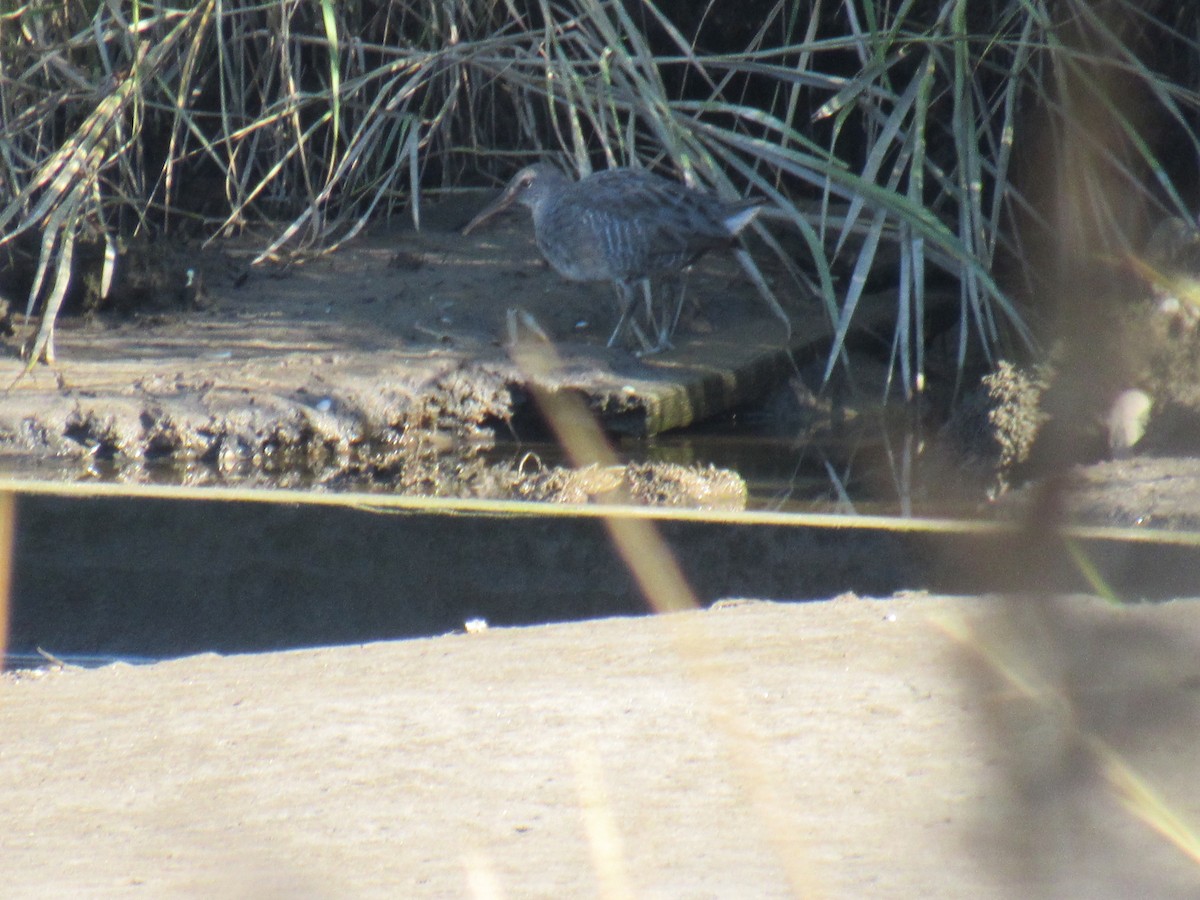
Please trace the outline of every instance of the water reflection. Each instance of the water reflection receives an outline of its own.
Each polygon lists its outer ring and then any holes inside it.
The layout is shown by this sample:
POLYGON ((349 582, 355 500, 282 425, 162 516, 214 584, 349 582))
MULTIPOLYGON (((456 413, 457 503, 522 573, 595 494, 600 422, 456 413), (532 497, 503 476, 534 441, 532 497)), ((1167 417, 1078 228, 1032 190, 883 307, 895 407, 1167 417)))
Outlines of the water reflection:
MULTIPOLYGON (((617 438, 614 449, 620 463, 651 463, 718 468, 736 473, 748 486, 748 509, 780 512, 895 515, 979 515, 983 492, 953 477, 954 472, 928 464, 927 440, 919 419, 899 404, 840 420, 826 417, 820 423, 798 429, 756 410, 735 413, 681 432, 643 439, 617 438)), ((274 488, 345 492, 404 493, 413 476, 402 471, 407 461, 398 458, 392 466, 354 465, 322 471, 281 467, 274 470, 250 464, 225 470, 203 462, 145 461, 121 458, 50 459, 9 455, 0 457, 0 477, 25 480, 151 484, 172 486, 274 488)), ((469 459, 474 472, 483 466, 507 471, 515 478, 568 464, 559 447, 544 440, 519 440, 503 433, 493 447, 456 448, 450 453, 433 453, 413 463, 436 468, 452 496, 455 458, 469 459)))

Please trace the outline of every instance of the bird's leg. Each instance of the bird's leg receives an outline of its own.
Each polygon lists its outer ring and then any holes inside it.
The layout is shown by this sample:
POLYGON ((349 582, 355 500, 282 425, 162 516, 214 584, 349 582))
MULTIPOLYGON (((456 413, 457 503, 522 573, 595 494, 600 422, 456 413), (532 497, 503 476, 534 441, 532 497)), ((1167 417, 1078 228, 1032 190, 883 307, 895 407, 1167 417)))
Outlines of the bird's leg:
POLYGON ((665 346, 670 346, 672 337, 677 329, 686 297, 685 287, 686 283, 682 277, 677 276, 671 278, 668 283, 668 296, 676 300, 674 314, 670 316, 669 311, 663 322, 663 328, 659 334, 659 343, 665 346))
POLYGON ((652 281, 648 278, 641 280, 647 327, 651 330, 652 333, 657 335, 661 330, 655 315, 652 281))
POLYGON ((647 347, 643 345, 645 354, 652 354, 673 348, 672 337, 677 327, 684 299, 683 282, 679 277, 668 277, 663 283, 666 299, 661 318, 655 315, 649 281, 646 281, 645 297, 648 323, 655 339, 653 346, 647 347), (671 303, 677 296, 678 302, 672 316, 671 303))
POLYGON ((611 348, 615 346, 624 330, 632 304, 629 285, 622 281, 615 281, 614 285, 616 289, 619 311, 619 318, 616 326, 606 345, 611 348))
MULTIPOLYGON (((663 310, 661 319, 657 314, 655 309, 653 291, 653 282, 647 278, 642 280, 646 324, 654 338, 654 343, 650 343, 646 338, 640 337, 642 345, 642 351, 640 355, 651 355, 673 347, 669 337, 673 329, 669 307, 663 310)), ((674 285, 674 280, 668 279, 668 285, 674 285)))
POLYGON ((630 315, 634 302, 631 286, 626 282, 616 280, 615 284, 620 308, 620 314, 618 322, 607 344, 610 348, 616 346, 625 329, 627 324, 633 329, 635 336, 645 352, 650 352, 651 344, 635 321, 630 319, 630 315))

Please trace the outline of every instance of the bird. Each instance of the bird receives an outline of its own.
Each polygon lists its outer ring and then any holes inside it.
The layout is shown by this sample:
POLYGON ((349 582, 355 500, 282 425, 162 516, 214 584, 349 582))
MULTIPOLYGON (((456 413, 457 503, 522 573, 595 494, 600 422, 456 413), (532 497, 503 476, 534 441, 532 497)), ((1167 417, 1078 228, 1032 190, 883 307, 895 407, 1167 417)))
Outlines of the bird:
POLYGON ((536 241, 543 256, 562 277, 572 281, 611 281, 616 289, 620 317, 607 345, 615 347, 630 321, 635 285, 644 285, 647 306, 658 343, 652 345, 632 322, 632 326, 646 353, 668 348, 682 308, 682 274, 706 252, 730 245, 759 212, 765 200, 755 197, 730 201, 639 168, 619 167, 598 171, 575 182, 551 163, 539 162, 519 170, 497 199, 478 213, 463 229, 464 236, 515 203, 531 209, 536 241), (665 281, 679 296, 676 313, 655 324, 651 301, 651 280, 665 281))

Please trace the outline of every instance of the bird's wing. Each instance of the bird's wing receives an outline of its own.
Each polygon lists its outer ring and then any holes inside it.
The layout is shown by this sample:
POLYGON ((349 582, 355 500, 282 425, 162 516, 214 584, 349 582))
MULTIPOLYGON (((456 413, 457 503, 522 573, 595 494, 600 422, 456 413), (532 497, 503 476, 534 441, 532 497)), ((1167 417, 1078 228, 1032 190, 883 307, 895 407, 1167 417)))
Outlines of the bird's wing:
POLYGON ((599 172, 574 186, 568 199, 571 205, 587 209, 597 227, 603 228, 630 246, 621 248, 629 260, 629 266, 649 272, 682 267, 698 254, 718 243, 727 242, 729 236, 722 224, 705 213, 704 202, 712 198, 674 181, 638 169, 615 169, 599 172))

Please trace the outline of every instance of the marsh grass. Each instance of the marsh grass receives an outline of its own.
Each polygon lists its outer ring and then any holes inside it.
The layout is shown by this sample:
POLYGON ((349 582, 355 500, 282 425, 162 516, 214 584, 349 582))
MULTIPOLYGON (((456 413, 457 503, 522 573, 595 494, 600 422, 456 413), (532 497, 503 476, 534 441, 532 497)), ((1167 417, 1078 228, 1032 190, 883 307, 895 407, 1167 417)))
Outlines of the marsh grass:
POLYGON ((837 329, 825 376, 841 361, 862 293, 874 279, 897 289, 892 368, 906 394, 919 388, 926 370, 927 286, 942 279, 960 291, 952 355, 960 371, 978 351, 988 360, 1032 346, 1037 322, 1024 301, 1039 289, 1028 259, 1050 245, 1070 255, 1131 250, 1142 220, 1167 213, 1192 218, 1176 173, 1196 164, 1198 37, 1172 4, 1009 1, 984 3, 762 2, 735 16, 718 0, 685 14, 652 0, 530 0, 378 3, 202 1, 195 4, 70 0, 61 4, 25 3, 0 14, 0 243, 36 236, 37 259, 26 311, 42 315, 27 361, 53 359, 53 323, 74 274, 74 249, 81 239, 104 244, 106 288, 126 238, 189 229, 211 237, 266 223, 272 231, 258 259, 334 249, 375 217, 404 213, 419 223, 421 190, 504 178, 531 157, 553 157, 579 172, 611 165, 645 165, 727 194, 759 194, 772 204, 754 251, 786 274, 774 287, 785 302, 821 302, 837 329), (1049 208, 1032 170, 1073 184, 1071 209, 1049 208))
MULTIPOLYGON (((26 313, 41 313, 26 364, 54 360, 53 325, 73 279, 81 241, 103 245, 102 294, 129 238, 184 231, 215 237, 266 224, 272 231, 258 259, 335 249, 376 217, 405 213, 419 223, 421 191, 505 178, 532 157, 552 156, 579 172, 611 165, 646 165, 729 195, 760 194, 772 204, 755 251, 785 272, 776 293, 822 305, 837 329, 824 374, 839 364, 864 291, 877 278, 897 289, 891 369, 907 395, 918 390, 926 370, 927 286, 941 279, 958 286, 952 357, 960 373, 976 350, 989 360, 1033 345, 1045 316, 1031 300, 1071 273, 1138 252, 1140 236, 1167 215, 1195 222, 1181 174, 1198 168, 1200 37, 1185 5, 1117 0, 758 3, 733 42, 716 40, 705 22, 730 13, 720 0, 705 4, 687 27, 654 0, 449 0, 443 3, 209 0, 188 4, 64 0, 5 5, 0 11, 0 242, 10 254, 33 247, 26 313)), ((1066 724, 1069 749, 1082 747, 1104 790, 1191 860, 1200 859, 1200 839, 1101 730, 1078 726, 1095 698, 1076 695, 1036 666, 1075 661, 1086 676, 1097 663, 1073 650, 1079 629, 1040 622, 1017 636, 1051 635, 1046 651, 1025 670, 1010 663, 987 635, 960 631, 959 638, 979 660, 980 678, 1017 693, 1027 708, 1066 724)), ((623 526, 614 535, 658 610, 689 606, 686 583, 645 532, 623 526)), ((612 861, 621 850, 600 821, 601 858, 612 861)), ((747 752, 748 783, 766 787, 747 752)), ((701 637, 690 652, 698 660, 709 648, 701 637)))

